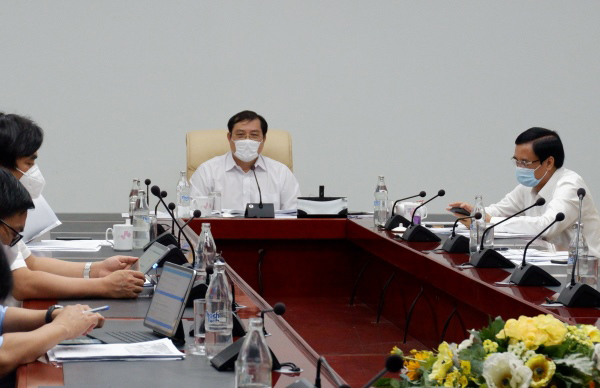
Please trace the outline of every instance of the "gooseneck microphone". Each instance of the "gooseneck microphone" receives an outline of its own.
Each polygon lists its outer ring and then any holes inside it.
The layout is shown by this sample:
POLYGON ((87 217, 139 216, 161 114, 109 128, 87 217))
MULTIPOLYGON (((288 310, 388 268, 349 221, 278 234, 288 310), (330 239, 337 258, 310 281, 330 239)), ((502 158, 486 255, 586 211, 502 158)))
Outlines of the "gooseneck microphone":
POLYGON ((586 190, 580 187, 577 191, 577 195, 579 199, 579 207, 578 226, 577 230, 575 255, 571 277, 570 281, 561 292, 557 300, 560 303, 568 307, 600 307, 600 292, 590 285, 583 283, 577 283, 575 280, 575 274, 577 269, 577 265, 579 252, 579 244, 581 229, 581 224, 583 200, 586 194, 586 190))
POLYGON ((438 236, 423 226, 419 224, 414 225, 414 219, 416 212, 417 214, 418 209, 430 202, 434 199, 445 195, 445 190, 442 189, 438 191, 437 195, 433 197, 419 206, 415 208, 412 215, 410 225, 403 234, 402 239, 409 242, 440 242, 441 240, 438 236))
POLYGON ((321 388, 321 377, 320 379, 321 371, 322 366, 327 370, 329 374, 333 379, 336 387, 341 388, 351 388, 346 384, 342 383, 338 377, 326 360, 324 356, 320 356, 318 360, 317 365, 316 375, 314 387, 317 388, 321 388))
POLYGON ((263 334, 266 336, 270 336, 270 333, 267 332, 264 319, 265 313, 273 312, 277 315, 279 316, 283 315, 286 311, 286 307, 284 303, 280 302, 277 302, 273 307, 273 308, 265 310, 261 310, 261 318, 263 322, 263 334))
POLYGON ((193 220, 197 218, 201 217, 201 211, 199 210, 194 210, 194 211, 191 218, 188 219, 179 230, 178 237, 178 242, 180 246, 181 244, 181 235, 183 232, 183 228, 184 228, 193 220))
POLYGON ((274 218, 275 214, 274 205, 273 203, 263 203, 262 196, 261 188, 259 184, 255 170, 255 166, 254 165, 250 168, 254 175, 258 190, 259 194, 259 203, 250 203, 246 204, 245 214, 245 218, 274 218))
POLYGON ((484 248, 485 236, 489 230, 530 209, 537 206, 541 206, 545 204, 545 199, 540 197, 536 201, 535 203, 495 224, 491 225, 487 228, 484 231, 481 238, 481 243, 478 252, 471 255, 470 264, 477 268, 514 268, 516 267, 514 263, 506 258, 496 250, 488 248, 484 248))
POLYGON ((176 218, 174 214, 175 208, 176 210, 176 205, 172 202, 171 201, 168 205, 168 207, 169 213, 172 219, 172 223, 171 228, 173 234, 175 234, 175 229, 174 227, 176 222, 176 218))
POLYGON ((411 223, 407 219, 400 215, 395 214, 395 207, 397 203, 405 200, 410 199, 417 197, 426 197, 426 192, 422 190, 419 194, 411 196, 397 200, 393 203, 391 216, 386 222, 384 226, 384 230, 391 230, 397 227, 401 224, 406 227, 411 223))
MULTIPOLYGON (((166 191, 160 191, 160 197, 164 199, 165 198, 166 198, 168 194, 167 193, 166 191)), ((157 215, 157 209, 161 201, 159 201, 161 200, 157 201, 155 208, 155 215, 157 215)))
POLYGON ((543 206, 545 203, 545 199, 541 197, 539 198, 538 198, 534 204, 508 217, 495 224, 491 225, 487 228, 484 231, 482 235, 480 247, 480 251, 484 249, 484 246, 485 236, 488 231, 493 228, 524 212, 534 207, 539 206, 543 206))
POLYGON ((469 238, 455 233, 455 229, 459 221, 467 219, 473 219, 478 220, 482 218, 482 214, 480 212, 476 212, 473 216, 462 217, 457 219, 454 223, 452 230, 451 237, 447 238, 442 247, 442 250, 449 253, 469 253, 469 238))
MULTIPOLYGON (((145 183, 147 188, 146 193, 150 192, 149 191, 149 185, 151 184, 151 180, 147 178, 146 180, 145 178, 145 183)), ((147 195, 147 205, 150 206, 149 201, 149 195, 147 195)))
POLYGON ((401 356, 397 355, 392 355, 387 358, 385 365, 385 368, 379 372, 366 384, 365 384, 363 388, 368 388, 372 386, 378 379, 388 372, 397 373, 402 368, 403 364, 403 360, 401 356))
POLYGON ((510 282, 520 286, 559 286, 562 284, 546 271, 540 267, 527 263, 526 258, 527 250, 531 244, 557 222, 563 221, 565 217, 564 213, 560 212, 556 214, 556 215, 554 220, 537 235, 527 243, 525 247, 521 266, 514 270, 510 278, 510 282))

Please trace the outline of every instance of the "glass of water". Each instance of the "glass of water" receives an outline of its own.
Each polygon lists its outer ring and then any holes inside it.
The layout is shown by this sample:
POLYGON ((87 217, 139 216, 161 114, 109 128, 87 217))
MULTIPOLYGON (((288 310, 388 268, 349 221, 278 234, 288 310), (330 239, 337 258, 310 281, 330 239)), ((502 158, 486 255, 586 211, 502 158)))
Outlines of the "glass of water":
POLYGON ((221 192, 219 191, 212 191, 214 192, 210 192, 210 197, 212 197, 213 201, 213 215, 219 217, 221 217, 222 213, 221 200, 221 192))
POLYGON ((205 328, 204 323, 206 303, 206 299, 195 299, 193 303, 194 313, 194 343, 190 346, 189 350, 191 354, 196 355, 206 355, 205 338, 205 328))

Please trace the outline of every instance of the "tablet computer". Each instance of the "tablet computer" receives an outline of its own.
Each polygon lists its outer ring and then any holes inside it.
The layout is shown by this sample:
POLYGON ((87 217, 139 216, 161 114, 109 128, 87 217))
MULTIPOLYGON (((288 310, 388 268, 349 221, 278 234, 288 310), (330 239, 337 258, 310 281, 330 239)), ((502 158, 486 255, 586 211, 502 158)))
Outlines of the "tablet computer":
POLYGON ((155 264, 159 262, 170 253, 170 248, 163 245, 155 241, 139 258, 139 271, 146 274, 152 269, 155 264))

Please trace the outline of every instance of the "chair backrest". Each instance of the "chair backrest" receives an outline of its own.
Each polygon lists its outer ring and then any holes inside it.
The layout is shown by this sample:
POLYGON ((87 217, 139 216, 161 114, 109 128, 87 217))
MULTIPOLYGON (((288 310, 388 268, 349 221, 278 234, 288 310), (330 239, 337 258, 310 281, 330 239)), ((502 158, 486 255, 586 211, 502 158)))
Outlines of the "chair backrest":
MULTIPOLYGON (((188 180, 199 166, 206 161, 214 157, 227 153, 230 149, 227 139, 227 130, 217 129, 219 130, 196 130, 187 133, 186 138, 187 174, 188 180)), ((292 145, 291 136, 289 132, 282 130, 268 129, 265 145, 262 154, 286 165, 293 171, 292 145)))

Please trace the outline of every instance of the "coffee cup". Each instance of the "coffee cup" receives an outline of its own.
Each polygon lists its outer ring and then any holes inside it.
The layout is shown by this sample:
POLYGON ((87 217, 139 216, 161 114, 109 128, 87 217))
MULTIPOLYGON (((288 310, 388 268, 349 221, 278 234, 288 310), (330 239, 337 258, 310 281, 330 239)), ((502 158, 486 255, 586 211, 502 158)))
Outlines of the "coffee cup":
MULTIPOLYGON (((420 206, 423 202, 403 202, 396 205, 395 213, 401 215, 409 221, 413 218, 413 214, 416 208, 420 206)), ((420 224, 423 219, 427 218, 428 212, 426 207, 422 205, 417 211, 414 217, 414 224, 420 224)))
POLYGON ((195 198, 191 199, 192 207, 193 210, 201 210, 201 217, 211 217, 213 208, 214 196, 200 196, 195 198))
POLYGON ((133 227, 127 218, 126 224, 116 224, 106 230, 105 237, 106 241, 109 242, 115 251, 131 251, 133 248, 133 227), (113 235, 113 241, 108 240, 109 232, 113 235))

